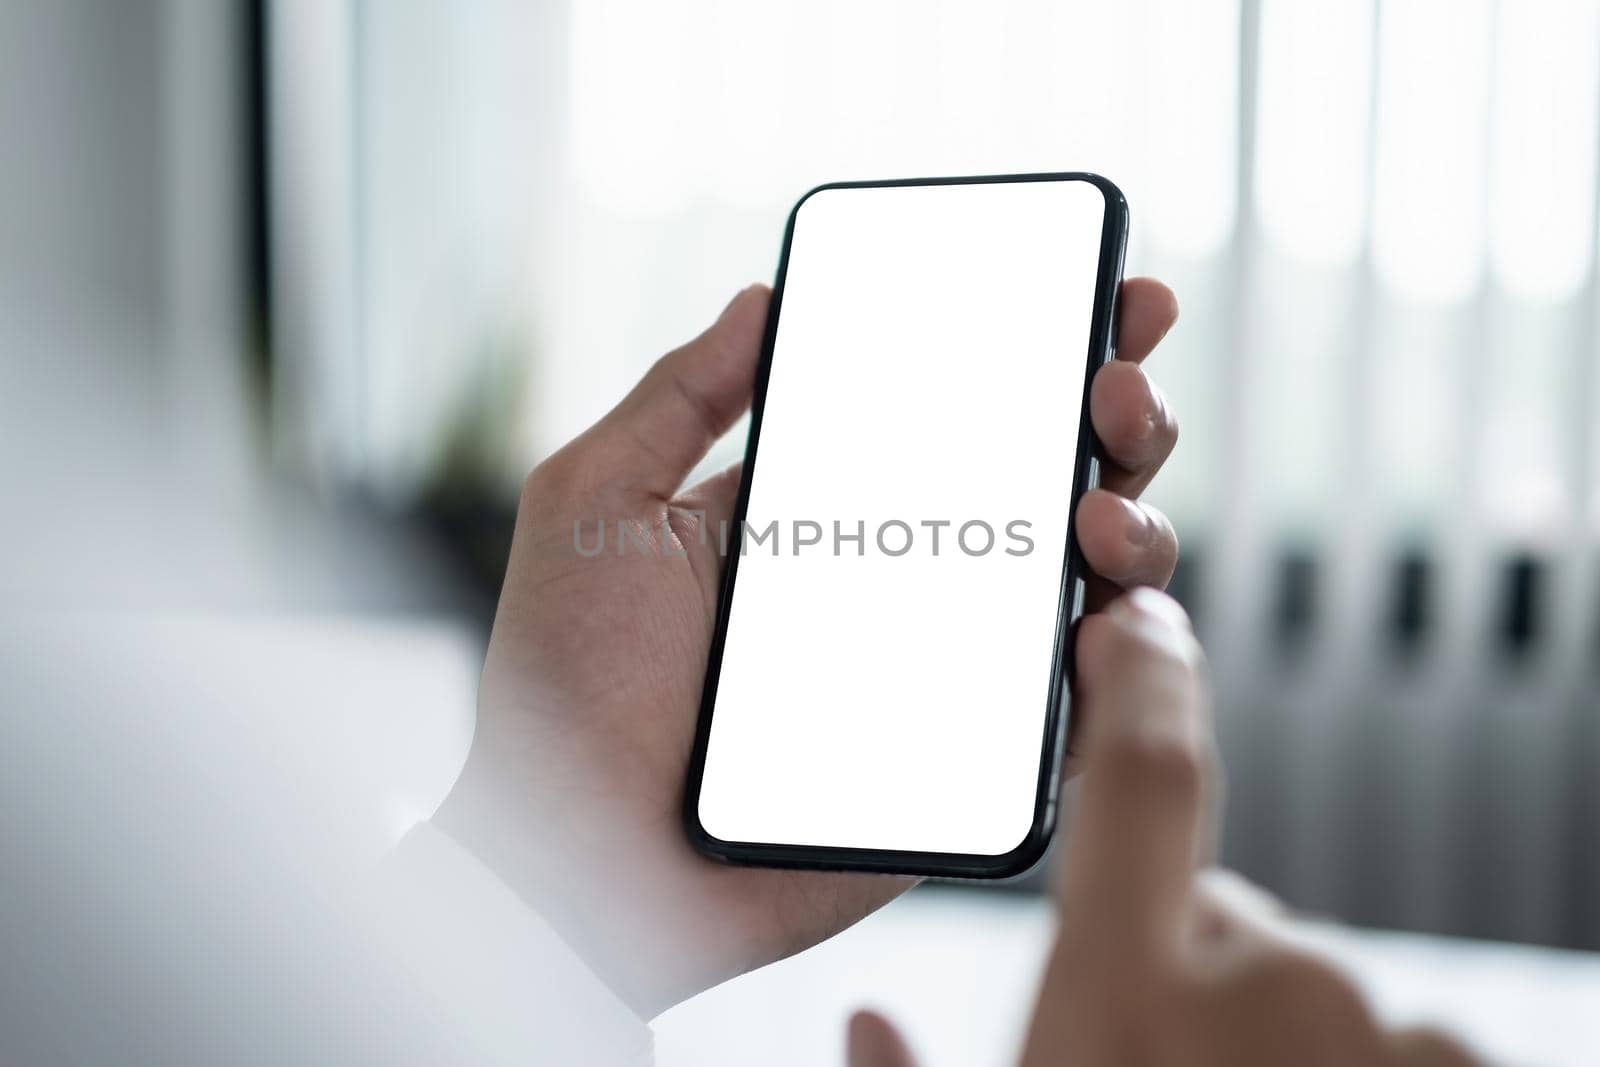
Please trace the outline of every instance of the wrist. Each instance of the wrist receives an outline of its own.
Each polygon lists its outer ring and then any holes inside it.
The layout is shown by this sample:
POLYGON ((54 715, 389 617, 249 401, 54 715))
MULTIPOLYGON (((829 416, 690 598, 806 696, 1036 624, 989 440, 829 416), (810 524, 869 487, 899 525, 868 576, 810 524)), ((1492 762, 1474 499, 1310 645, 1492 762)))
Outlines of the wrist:
POLYGON ((502 768, 478 751, 476 744, 460 776, 430 822, 475 857, 553 929, 613 993, 643 1019, 649 1019, 698 990, 673 978, 670 952, 660 945, 664 924, 651 922, 639 907, 638 897, 616 878, 615 853, 596 857, 596 850, 604 850, 603 836, 590 821, 579 812, 569 803, 557 806, 543 800, 517 771, 502 768))

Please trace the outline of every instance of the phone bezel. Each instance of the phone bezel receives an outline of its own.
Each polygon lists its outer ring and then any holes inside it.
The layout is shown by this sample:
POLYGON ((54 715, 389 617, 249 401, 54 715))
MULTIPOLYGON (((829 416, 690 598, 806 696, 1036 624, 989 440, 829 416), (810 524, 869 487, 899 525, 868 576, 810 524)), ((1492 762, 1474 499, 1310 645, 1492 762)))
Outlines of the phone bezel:
POLYGON ((1071 644, 1075 624, 1083 611, 1085 570, 1075 533, 1076 506, 1084 493, 1099 483, 1100 448, 1089 419, 1089 385, 1097 368, 1114 357, 1117 308, 1128 227, 1128 207, 1120 190, 1106 178, 1086 171, 834 182, 813 187, 798 200, 788 217, 756 374, 743 468, 722 570, 716 614, 683 803, 683 817, 690 843, 702 854, 728 863, 782 868, 855 871, 975 879, 1001 879, 1024 875, 1046 853, 1054 828, 1062 762, 1070 723, 1071 644), (1006 854, 990 855, 728 841, 710 835, 700 822, 698 806, 750 491, 754 475, 763 414, 795 225, 799 210, 810 197, 824 190, 1082 180, 1101 190, 1105 203, 1084 387, 1079 403, 1079 436, 1075 453, 1071 508, 1064 557, 1034 817, 1024 840, 1006 854))

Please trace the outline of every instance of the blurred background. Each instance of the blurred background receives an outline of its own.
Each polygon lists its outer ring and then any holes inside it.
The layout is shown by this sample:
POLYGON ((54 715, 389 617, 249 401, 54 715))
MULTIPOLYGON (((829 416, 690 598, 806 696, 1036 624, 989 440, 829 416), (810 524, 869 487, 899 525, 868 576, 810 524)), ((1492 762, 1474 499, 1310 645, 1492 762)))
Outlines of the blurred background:
MULTIPOLYGON (((740 285, 772 276, 787 208, 810 185, 836 179, 1071 169, 1100 171, 1123 187, 1134 214, 1128 273, 1158 274, 1178 292, 1184 315, 1151 364, 1184 425, 1179 451, 1148 494, 1176 523, 1186 552, 1174 590, 1196 615, 1213 660, 1231 790, 1224 859, 1300 906, 1364 925, 1600 949, 1600 419, 1600 277, 1596 268, 1600 93, 1600 0, 1194 0, 941 2, 366 0, 6 0, 0 4, 0 508, 0 599, 15 607, 400 624, 440 634, 449 671, 471 662, 488 629, 522 474, 610 405, 657 355, 697 332, 740 285)), ((738 431, 706 463, 720 467, 743 450, 738 431)), ((429 657, 406 654, 395 671, 426 671, 429 657)))

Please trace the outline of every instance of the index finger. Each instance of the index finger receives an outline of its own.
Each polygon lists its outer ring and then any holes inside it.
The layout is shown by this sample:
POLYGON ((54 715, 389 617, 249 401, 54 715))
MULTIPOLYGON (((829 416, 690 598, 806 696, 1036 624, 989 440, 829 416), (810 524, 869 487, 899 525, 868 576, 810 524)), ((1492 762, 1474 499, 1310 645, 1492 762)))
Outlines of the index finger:
POLYGON ((1104 968, 1136 966, 1177 950, 1200 857, 1207 837, 1207 800, 1212 769, 1200 651, 1181 609, 1170 597, 1142 588, 1083 621, 1077 641, 1078 697, 1086 726, 1084 773, 1067 849, 1061 939, 1065 950, 1091 956, 1104 968))

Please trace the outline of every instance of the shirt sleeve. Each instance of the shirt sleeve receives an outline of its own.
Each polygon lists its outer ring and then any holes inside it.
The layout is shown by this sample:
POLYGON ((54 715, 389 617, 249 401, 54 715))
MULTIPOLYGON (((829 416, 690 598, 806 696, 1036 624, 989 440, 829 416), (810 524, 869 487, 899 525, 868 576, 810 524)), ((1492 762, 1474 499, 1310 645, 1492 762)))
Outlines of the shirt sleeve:
POLYGON ((418 993, 430 1017, 426 1025, 459 1036, 464 1061, 479 1064, 637 1066, 653 1062, 652 1032, 547 924, 484 865, 443 831, 424 821, 413 828, 378 868, 370 917, 393 965, 403 971, 405 984, 418 993))

